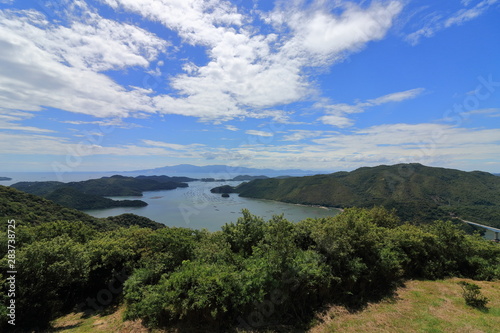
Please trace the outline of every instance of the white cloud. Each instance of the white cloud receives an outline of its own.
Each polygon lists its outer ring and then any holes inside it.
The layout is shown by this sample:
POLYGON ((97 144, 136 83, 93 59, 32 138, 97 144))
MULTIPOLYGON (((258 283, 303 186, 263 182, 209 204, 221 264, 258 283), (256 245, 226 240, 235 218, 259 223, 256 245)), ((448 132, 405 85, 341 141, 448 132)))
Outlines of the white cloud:
POLYGON ((349 53, 358 51, 367 43, 384 37, 402 7, 402 1, 374 2, 369 6, 345 4, 334 14, 318 1, 304 7, 286 6, 271 13, 269 17, 283 15, 290 19, 279 28, 272 22, 273 27, 266 33, 259 32, 253 24, 254 12, 239 12, 236 6, 225 0, 200 1, 196 0, 100 0, 116 10, 133 12, 146 19, 160 23, 180 36, 184 42, 206 48, 208 60, 205 64, 195 64, 192 59, 186 59, 183 73, 172 77, 168 82, 175 93, 160 95, 152 89, 120 86, 107 75, 106 71, 142 67, 146 74, 161 77, 163 62, 152 65, 170 44, 152 33, 131 24, 121 23, 102 17, 84 1, 65 3, 62 9, 53 13, 62 19, 49 21, 41 12, 33 11, 0 11, 0 102, 6 108, 30 111, 37 111, 49 107, 101 117, 127 117, 142 111, 146 114, 156 112, 197 117, 204 121, 218 122, 249 117, 266 117, 283 118, 283 111, 271 109, 275 106, 302 100, 313 93, 315 89, 304 69, 313 66, 328 66, 349 53))
POLYGON ((0 88, 0 103, 5 108, 30 111, 39 111, 45 106, 100 117, 118 116, 125 117, 139 110, 150 112, 155 111, 147 91, 143 89, 127 89, 117 84, 107 76, 97 71, 134 66, 147 66, 149 62, 165 49, 166 43, 147 32, 136 27, 103 19, 94 15, 91 21, 75 22, 68 27, 49 23, 41 13, 33 11, 0 11, 0 88))
POLYGON ((327 101, 323 101, 319 102, 314 105, 315 108, 325 110, 323 111, 327 114, 317 119, 325 124, 341 128, 345 128, 353 125, 355 122, 346 115, 351 114, 364 112, 366 108, 393 102, 400 102, 405 100, 412 99, 416 97, 426 90, 422 88, 418 88, 399 92, 392 93, 373 99, 371 99, 365 102, 359 102, 353 105, 343 103, 337 104, 328 104, 327 101))
POLYGON ((264 131, 252 130, 249 130, 245 131, 246 134, 258 136, 267 137, 271 137, 275 134, 268 132, 264 131))
POLYGON ((33 117, 33 114, 25 112, 0 109, 0 129, 12 131, 34 132, 37 133, 50 133, 55 131, 51 130, 30 126, 24 126, 19 124, 18 122, 28 119, 33 117))
POLYGON ((145 139, 141 141, 146 145, 150 146, 166 148, 176 150, 184 150, 191 149, 205 146, 202 144, 195 144, 185 145, 169 143, 151 140, 147 140, 145 139))
POLYGON ((294 31, 294 36, 284 47, 286 51, 297 55, 304 54, 312 64, 322 65, 343 56, 343 53, 356 51, 363 47, 368 42, 382 39, 392 25, 394 18, 399 14, 403 7, 402 2, 398 1, 391 1, 386 3, 374 2, 368 8, 363 9, 353 4, 345 4, 343 13, 339 17, 321 9, 310 11, 299 11, 295 10, 290 13, 285 12, 286 22, 294 31))
POLYGON ((227 125, 224 127, 228 130, 233 131, 239 131, 239 128, 236 127, 232 125, 227 125))
MULTIPOLYGON (((472 8, 463 8, 450 15, 446 15, 439 12, 435 12, 428 14, 423 18, 419 18, 423 23, 422 27, 406 36, 404 39, 412 45, 415 45, 419 43, 422 37, 428 38, 434 36, 439 31, 456 25, 460 25, 466 22, 476 18, 483 14, 499 1, 497 0, 481 0, 475 4, 472 8)), ((466 0, 461 2, 464 7, 469 6, 472 0, 466 0)))
POLYGON ((375 105, 386 104, 384 103, 394 102, 398 102, 409 99, 412 99, 423 93, 425 89, 421 88, 415 88, 417 89, 413 89, 405 91, 388 94, 377 98, 376 99, 368 100, 368 103, 375 105))
MULTIPOLYGON (((489 7, 496 3, 499 0, 482 0, 472 8, 468 9, 462 9, 457 12, 447 19, 444 23, 444 27, 447 28, 454 25, 460 25, 481 15, 490 8, 489 7)), ((469 3, 464 4, 467 6, 469 3)))
POLYGON ((282 139, 284 141, 300 141, 306 139, 317 137, 323 134, 325 132, 321 131, 300 130, 291 130, 292 133, 284 136, 282 139))
POLYGON ((308 96, 313 90, 307 77, 302 70, 306 67, 330 65, 333 61, 347 53, 357 51, 370 41, 383 38, 402 6, 398 0, 384 4, 377 2, 366 8, 353 5, 344 5, 343 14, 336 16, 315 4, 306 9, 292 8, 277 9, 268 16, 284 15, 290 18, 288 30, 279 28, 266 34, 258 33, 251 27, 252 17, 238 12, 237 8, 228 2, 221 0, 205 2, 194 0, 167 0, 163 1, 143 0, 100 0, 114 8, 134 12, 150 20, 159 22, 176 33, 188 43, 206 47, 209 60, 206 64, 194 64, 188 59, 183 67, 185 73, 172 78, 171 84, 178 94, 158 96, 154 98, 156 108, 164 113, 172 113, 199 117, 203 120, 221 121, 245 117, 259 117, 259 113, 271 114, 280 112, 267 109, 273 106, 295 102, 308 96))
POLYGON ((334 115, 326 115, 319 118, 317 119, 320 121, 324 123, 324 124, 331 125, 336 127, 343 128, 351 126, 354 124, 354 121, 348 118, 349 117, 334 115))

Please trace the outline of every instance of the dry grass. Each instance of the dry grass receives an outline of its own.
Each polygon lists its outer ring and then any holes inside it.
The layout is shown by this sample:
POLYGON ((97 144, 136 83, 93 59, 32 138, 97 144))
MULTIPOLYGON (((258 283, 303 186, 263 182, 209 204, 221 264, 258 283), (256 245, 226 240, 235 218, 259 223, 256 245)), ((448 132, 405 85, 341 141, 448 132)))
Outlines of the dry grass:
POLYGON ((365 310, 355 313, 350 313, 343 307, 332 307, 318 318, 321 323, 310 330, 311 333, 330 332, 402 332, 406 333, 421 332, 468 332, 473 333, 486 332, 491 333, 500 332, 500 282, 486 282, 455 278, 442 281, 408 281, 405 287, 398 290, 396 298, 367 306, 365 310), (457 283, 462 280, 475 283, 481 287, 481 292, 490 299, 487 310, 483 311, 466 306, 461 293, 462 289, 457 283))
POLYGON ((53 329, 47 332, 66 332, 70 333, 105 332, 130 333, 145 333, 152 332, 143 326, 140 321, 123 321, 123 316, 124 308, 120 307, 115 311, 106 315, 95 315, 88 317, 84 317, 84 313, 73 313, 57 319, 52 323, 53 329))

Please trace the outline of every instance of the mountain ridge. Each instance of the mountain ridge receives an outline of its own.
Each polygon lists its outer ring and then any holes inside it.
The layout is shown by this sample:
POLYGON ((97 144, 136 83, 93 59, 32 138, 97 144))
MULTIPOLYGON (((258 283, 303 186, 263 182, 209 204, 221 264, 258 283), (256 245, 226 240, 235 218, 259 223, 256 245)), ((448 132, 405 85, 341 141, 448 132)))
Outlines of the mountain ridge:
POLYGON ((341 208, 354 207, 369 207, 379 205, 389 208, 395 208, 401 218, 420 222, 448 218, 454 213, 458 216, 470 218, 488 225, 500 226, 500 178, 490 173, 479 171, 469 172, 453 169, 430 167, 414 163, 412 164, 382 165, 374 167, 363 167, 350 172, 343 171, 329 174, 281 179, 274 178, 257 180, 242 184, 233 190, 241 196, 262 199, 267 199, 299 204, 318 205, 341 208))

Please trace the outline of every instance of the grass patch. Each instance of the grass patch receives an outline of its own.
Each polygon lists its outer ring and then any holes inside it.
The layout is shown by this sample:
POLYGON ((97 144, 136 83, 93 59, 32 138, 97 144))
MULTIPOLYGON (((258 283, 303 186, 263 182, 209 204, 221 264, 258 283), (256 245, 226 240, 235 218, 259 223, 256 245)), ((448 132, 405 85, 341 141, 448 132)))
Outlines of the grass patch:
POLYGON ((408 281, 405 287, 399 289, 397 293, 397 301, 390 300, 368 305, 368 307, 362 311, 351 313, 340 307, 333 307, 321 316, 322 323, 312 328, 310 333, 331 332, 402 332, 406 333, 417 332, 480 332, 491 333, 498 332, 500 324, 500 282, 488 282, 454 278, 440 281, 408 281), (491 300, 487 309, 477 309, 467 306, 462 296, 462 290, 457 281, 465 281, 479 285, 483 294, 491 300))
POLYGON ((130 332, 144 333, 149 332, 156 332, 149 330, 142 325, 140 321, 123 321, 123 317, 124 307, 122 306, 106 314, 98 314, 87 316, 82 312, 78 313, 71 313, 52 322, 53 329, 48 330, 44 333, 66 332, 69 333, 82 333, 105 332, 117 332, 121 333, 130 332))

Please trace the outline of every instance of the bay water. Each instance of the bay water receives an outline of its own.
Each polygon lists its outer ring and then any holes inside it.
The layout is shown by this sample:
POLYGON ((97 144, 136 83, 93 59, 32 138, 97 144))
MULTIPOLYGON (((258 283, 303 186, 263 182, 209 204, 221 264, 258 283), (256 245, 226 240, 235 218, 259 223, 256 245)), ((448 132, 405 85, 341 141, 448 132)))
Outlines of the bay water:
MULTIPOLYGON (((127 207, 85 211, 86 213, 95 217, 106 217, 119 215, 125 213, 131 213, 149 218, 157 222, 162 223, 168 226, 198 229, 204 228, 213 231, 219 230, 225 223, 236 222, 238 218, 242 216, 241 209, 248 209, 252 214, 268 220, 274 215, 284 214, 285 218, 296 223, 304 219, 333 216, 338 214, 340 210, 291 204, 274 201, 239 197, 237 194, 230 194, 230 198, 224 198, 219 194, 210 193, 210 189, 223 185, 237 186, 241 181, 208 182, 194 181, 188 183, 189 187, 171 190, 144 192, 143 196, 123 197, 109 197, 116 200, 137 199, 145 201, 149 205, 144 207, 127 207)), ((114 175, 115 173, 98 172, 94 173, 82 172, 67 173, 62 176, 52 172, 39 172, 21 173, 3 172, 0 176, 11 177, 11 181, 1 181, 0 185, 8 186, 21 181, 61 181, 65 182, 80 181, 114 175)), ((185 176, 200 179, 211 175, 187 174, 185 176)), ((126 173, 125 176, 135 176, 139 175, 126 173)))

